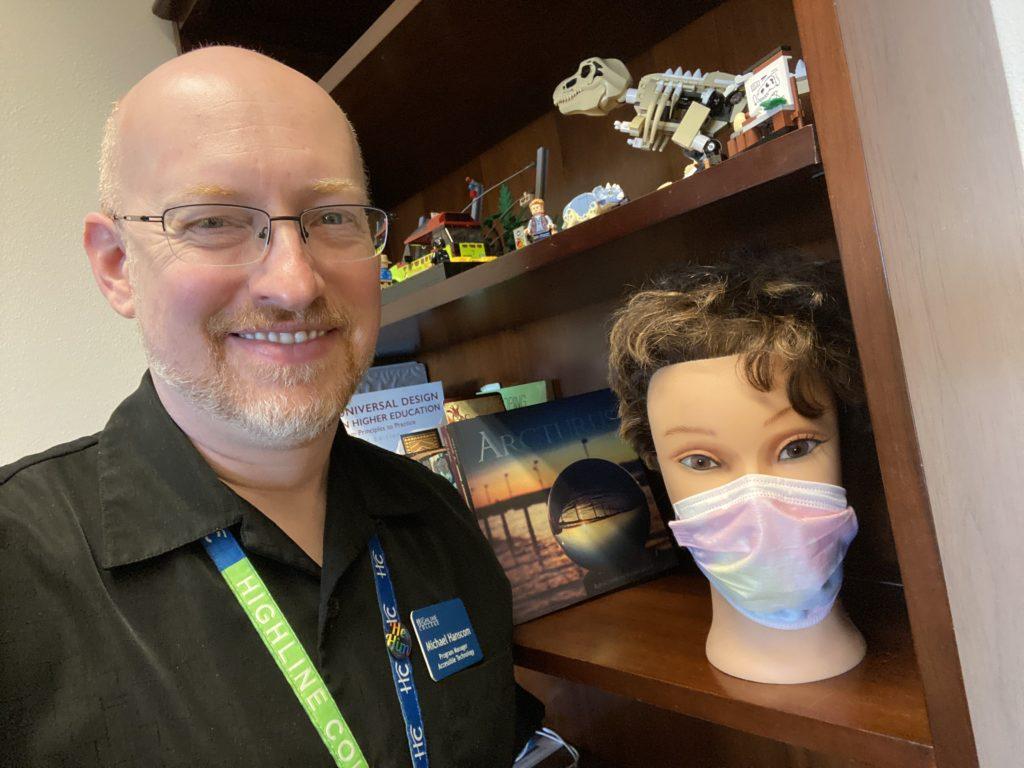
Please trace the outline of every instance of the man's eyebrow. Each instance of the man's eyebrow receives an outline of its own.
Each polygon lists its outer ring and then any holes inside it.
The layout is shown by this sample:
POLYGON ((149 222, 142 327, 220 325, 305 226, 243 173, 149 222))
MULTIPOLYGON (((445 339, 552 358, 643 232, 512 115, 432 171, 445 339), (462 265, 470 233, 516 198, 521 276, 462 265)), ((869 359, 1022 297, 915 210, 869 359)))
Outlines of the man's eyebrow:
POLYGON ((316 180, 312 186, 312 191, 320 193, 351 192, 357 192, 362 193, 365 191, 364 186, 361 182, 351 179, 338 177, 329 177, 316 180))
MULTIPOLYGON (((365 193, 365 187, 360 181, 339 177, 326 177, 314 181, 310 187, 312 191, 319 193, 327 193, 350 192, 365 193)), ((239 193, 235 190, 218 184, 206 183, 199 183, 186 188, 177 195, 177 199, 200 197, 215 197, 224 198, 237 197, 239 193)))
POLYGON ((234 197, 238 194, 235 190, 216 184, 201 183, 188 187, 179 194, 179 198, 206 197, 234 197))
POLYGON ((713 437, 717 436, 716 432, 710 429, 680 425, 671 428, 665 431, 664 434, 666 436, 683 433, 694 433, 707 435, 713 437))

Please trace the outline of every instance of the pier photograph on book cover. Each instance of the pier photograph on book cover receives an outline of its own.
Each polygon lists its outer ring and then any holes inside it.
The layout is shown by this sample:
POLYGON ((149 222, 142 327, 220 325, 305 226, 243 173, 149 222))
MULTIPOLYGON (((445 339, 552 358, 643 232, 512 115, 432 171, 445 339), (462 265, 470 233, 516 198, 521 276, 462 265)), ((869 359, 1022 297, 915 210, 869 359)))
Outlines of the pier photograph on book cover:
POLYGON ((610 390, 599 391, 450 424, 448 433, 462 471, 464 483, 479 524, 511 581, 514 601, 514 620, 517 624, 655 574, 679 563, 663 520, 647 469, 632 449, 618 437, 617 403, 610 390))

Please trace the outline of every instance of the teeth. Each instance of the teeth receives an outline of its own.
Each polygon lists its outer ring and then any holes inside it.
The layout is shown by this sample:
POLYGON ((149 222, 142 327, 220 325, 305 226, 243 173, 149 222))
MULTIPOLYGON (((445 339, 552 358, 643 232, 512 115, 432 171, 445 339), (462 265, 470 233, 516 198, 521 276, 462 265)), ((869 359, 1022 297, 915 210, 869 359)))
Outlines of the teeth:
POLYGON ((240 333, 239 336, 248 340, 256 340, 288 345, 304 343, 324 336, 328 331, 324 330, 312 330, 308 331, 299 331, 294 333, 286 332, 262 332, 240 333))

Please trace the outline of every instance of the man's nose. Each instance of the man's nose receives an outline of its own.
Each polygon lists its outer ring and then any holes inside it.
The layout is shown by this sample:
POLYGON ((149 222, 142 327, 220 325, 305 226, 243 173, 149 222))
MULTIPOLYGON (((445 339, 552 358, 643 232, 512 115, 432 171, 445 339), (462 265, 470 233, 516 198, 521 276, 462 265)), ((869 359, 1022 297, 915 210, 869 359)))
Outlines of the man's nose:
POLYGON ((323 280, 302 241, 297 221, 275 221, 272 227, 266 253, 249 280, 254 302, 264 305, 271 305, 293 311, 301 311, 323 294, 323 280))

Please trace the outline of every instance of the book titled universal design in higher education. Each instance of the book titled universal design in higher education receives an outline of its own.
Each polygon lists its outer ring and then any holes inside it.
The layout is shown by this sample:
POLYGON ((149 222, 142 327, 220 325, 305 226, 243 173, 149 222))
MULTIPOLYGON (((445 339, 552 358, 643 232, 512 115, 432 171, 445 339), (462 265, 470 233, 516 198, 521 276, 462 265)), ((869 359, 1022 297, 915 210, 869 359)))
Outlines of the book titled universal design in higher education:
POLYGON ((393 452, 402 452, 401 435, 444 425, 443 388, 441 381, 390 389, 353 394, 340 418, 348 434, 365 440, 393 452))
POLYGON ((609 389, 449 424, 447 430, 462 471, 466 491, 480 526, 506 572, 513 588, 515 624, 656 574, 678 564, 647 470, 633 450, 618 437, 617 404, 609 389))

